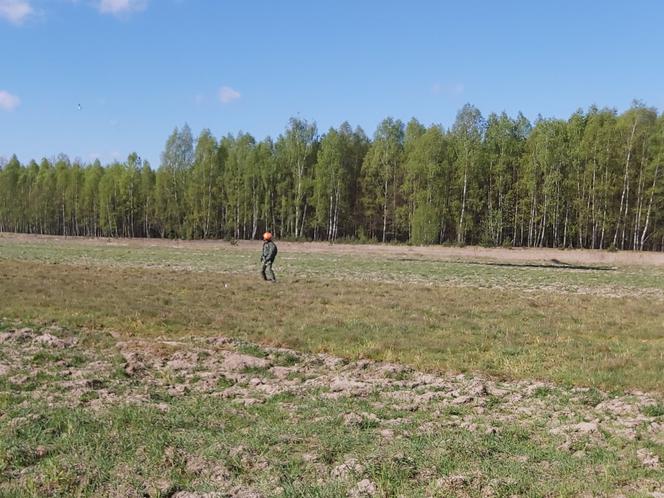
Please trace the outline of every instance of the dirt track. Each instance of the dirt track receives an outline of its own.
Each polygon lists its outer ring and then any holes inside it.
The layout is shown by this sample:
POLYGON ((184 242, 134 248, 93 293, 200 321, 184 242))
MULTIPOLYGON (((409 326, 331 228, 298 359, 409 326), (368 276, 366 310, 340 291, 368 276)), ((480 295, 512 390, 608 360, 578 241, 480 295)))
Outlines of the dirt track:
MULTIPOLYGON (((664 253, 650 252, 591 250, 586 249, 570 250, 543 248, 487 248, 471 246, 463 247, 386 245, 376 244, 331 244, 323 242, 292 242, 278 241, 280 252, 305 253, 338 254, 418 258, 434 260, 482 260, 520 262, 532 262, 553 261, 570 264, 638 265, 649 266, 664 266, 664 253)), ((256 248, 260 241, 238 241, 235 245, 219 240, 194 241, 155 239, 95 238, 48 236, 0 233, 0 239, 19 243, 50 244, 76 243, 94 246, 103 246, 146 247, 206 249, 243 249, 256 248)))

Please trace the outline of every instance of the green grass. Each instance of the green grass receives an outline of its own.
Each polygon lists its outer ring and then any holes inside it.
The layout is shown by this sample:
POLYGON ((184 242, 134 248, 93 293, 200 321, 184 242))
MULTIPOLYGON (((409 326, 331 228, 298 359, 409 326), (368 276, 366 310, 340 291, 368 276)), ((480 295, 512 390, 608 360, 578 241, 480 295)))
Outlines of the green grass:
POLYGON ((242 353, 260 358, 263 358, 267 356, 264 350, 263 350, 254 344, 248 343, 242 343, 238 345, 238 350, 242 353))
POLYGON ((648 405, 643 408, 643 413, 648 416, 653 417, 664 417, 664 403, 658 403, 656 404, 648 405))
POLYGON ((270 372, 269 368, 265 367, 248 366, 242 369, 241 373, 252 376, 263 377, 273 377, 272 373, 270 372))
POLYGON ((365 357, 406 363, 420 369, 436 371, 481 372, 504 378, 535 378, 611 390, 631 389, 662 390, 661 372, 664 368, 663 312, 664 270, 658 267, 647 268, 632 266, 578 270, 531 264, 524 265, 477 261, 406 260, 390 256, 347 255, 281 251, 276 266, 281 282, 268 288, 257 277, 256 252, 226 245, 183 248, 161 245, 153 247, 128 247, 87 242, 20 243, 10 238, 0 238, 0 316, 38 322, 55 320, 69 325, 111 329, 126 335, 228 335, 260 343, 286 346, 305 351, 326 351, 349 358, 365 357))
MULTIPOLYGON (((440 484, 449 492, 480 496, 482 490, 492 489, 497 496, 548 496, 610 493, 623 484, 660 475, 631 463, 622 462, 614 450, 581 443, 588 457, 581 460, 558 448, 558 439, 544 435, 534 427, 505 424, 497 435, 441 428, 434 434, 383 442, 375 425, 366 424, 348 431, 333 415, 341 412, 371 409, 363 400, 332 401, 300 400, 295 415, 277 397, 263 405, 239 408, 225 400, 192 396, 171 402, 167 414, 146 406, 118 406, 98 415, 83 408, 49 408, 33 405, 29 411, 41 415, 1 430, 0 471, 5 476, 14 475, 18 478, 0 484, 0 492, 7 493, 31 490, 38 495, 48 494, 98 496, 120 489, 134 489, 154 497, 181 489, 205 491, 216 489, 213 478, 187 469, 187 461, 195 457, 212 463, 209 468, 224 472, 228 481, 262 490, 269 496, 342 496, 360 477, 370 478, 383 496, 424 496, 427 489, 436 489, 436 482, 458 474, 466 477, 459 485, 440 484), (347 481, 330 478, 320 470, 339 467, 350 454, 363 464, 361 475, 350 475, 347 481), (302 455, 314 453, 317 461, 306 461, 302 455), (39 447, 46 449, 40 457, 39 447)), ((436 418, 425 412, 403 429, 415 431, 419 425, 436 418)), ((26 411, 11 409, 12 417, 29 415, 26 411)), ((621 452, 637 451, 633 442, 621 452)))
MULTIPOLYGON (((277 497, 346 496, 361 480, 369 479, 380 496, 555 496, 606 495, 622 489, 627 496, 654 490, 664 477, 664 470, 643 466, 635 455, 644 448, 664 459, 664 449, 651 430, 662 417, 662 401, 642 406, 645 418, 631 438, 596 408, 601 401, 615 396, 595 389, 571 390, 563 386, 539 386, 521 399, 497 392, 459 405, 444 397, 434 398, 418 407, 396 402, 390 395, 417 372, 385 375, 391 386, 359 396, 333 397, 324 384, 342 375, 361 376, 366 367, 341 361, 335 371, 310 355, 270 349, 241 340, 220 347, 302 369, 289 380, 330 376, 322 385, 306 387, 300 382, 290 391, 266 395, 248 382, 257 376, 263 382, 279 386, 270 368, 249 368, 236 374, 242 376, 237 382, 217 372, 211 394, 199 391, 199 382, 214 370, 207 361, 222 356, 201 336, 182 337, 180 350, 166 339, 114 337, 101 329, 64 329, 55 335, 76 340, 71 348, 55 349, 28 341, 0 343, 0 347, 15 369, 7 376, 0 376, 0 496, 169 496, 178 491, 230 491, 242 488, 277 497), (145 358, 158 359, 138 375, 117 374, 120 351, 128 345, 145 358), (571 444, 565 447, 566 436, 553 432, 550 428, 596 418, 607 419, 599 433, 572 434, 571 444), (189 350, 197 352, 197 361, 176 375, 168 368, 167 359, 189 350), (237 403, 236 396, 262 397, 258 404, 237 403), (216 395, 247 387, 250 394, 216 395), (174 386, 187 386, 181 394, 170 391, 174 386), (80 390, 73 392, 70 383, 73 379, 80 390)), ((453 387, 416 384, 405 392, 447 394, 453 387)), ((8 322, 0 319, 0 326, 9 330, 8 322)), ((614 398, 630 404, 630 397, 614 398)))
MULTIPOLYGON (((350 280, 379 280, 383 282, 405 282, 440 285, 451 284, 471 285, 486 289, 549 290, 561 292, 629 295, 634 294, 664 297, 664 268, 639 266, 576 265, 562 266, 549 261, 531 262, 431 258, 420 256, 410 258, 389 254, 364 254, 360 245, 354 254, 321 254, 309 251, 304 243, 301 250, 296 249, 291 252, 280 252, 277 266, 279 273, 300 281, 316 277, 350 280)), ((0 237, 0 258, 4 259, 45 262, 52 265, 71 264, 78 266, 163 269, 174 271, 205 272, 240 274, 254 273, 258 270, 259 244, 252 253, 243 248, 226 245, 214 245, 199 247, 178 246, 177 242, 144 247, 121 241, 109 244, 89 242, 83 243, 75 239, 54 241, 49 243, 17 241, 6 237, 0 237)))

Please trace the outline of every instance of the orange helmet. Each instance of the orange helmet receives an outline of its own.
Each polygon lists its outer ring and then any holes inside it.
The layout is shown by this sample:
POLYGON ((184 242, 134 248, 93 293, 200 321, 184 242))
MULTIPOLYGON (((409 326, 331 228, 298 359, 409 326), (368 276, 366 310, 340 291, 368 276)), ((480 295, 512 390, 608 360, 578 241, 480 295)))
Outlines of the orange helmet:
POLYGON ((265 232, 263 235, 263 240, 268 241, 270 241, 272 239, 272 235, 271 232, 265 232))

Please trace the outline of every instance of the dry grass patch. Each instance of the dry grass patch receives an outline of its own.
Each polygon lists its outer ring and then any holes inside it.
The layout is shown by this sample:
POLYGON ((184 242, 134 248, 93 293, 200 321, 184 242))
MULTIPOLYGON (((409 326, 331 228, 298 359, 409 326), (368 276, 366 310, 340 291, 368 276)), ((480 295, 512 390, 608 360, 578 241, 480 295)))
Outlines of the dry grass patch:
POLYGON ((265 285, 252 273, 199 272, 127 266, 110 267, 28 261, 0 260, 0 315, 8 317, 40 321, 55 320, 62 323, 96 329, 107 328, 127 336, 171 335, 174 339, 184 334, 209 335, 222 334, 270 345, 281 345, 307 351, 327 351, 342 356, 403 362, 429 371, 482 372, 509 379, 535 378, 608 389, 662 390, 660 373, 664 368, 661 302, 635 297, 609 298, 587 294, 523 292, 472 287, 455 287, 408 283, 380 283, 350 279, 331 280, 317 275, 306 278, 285 275, 276 286, 265 285))

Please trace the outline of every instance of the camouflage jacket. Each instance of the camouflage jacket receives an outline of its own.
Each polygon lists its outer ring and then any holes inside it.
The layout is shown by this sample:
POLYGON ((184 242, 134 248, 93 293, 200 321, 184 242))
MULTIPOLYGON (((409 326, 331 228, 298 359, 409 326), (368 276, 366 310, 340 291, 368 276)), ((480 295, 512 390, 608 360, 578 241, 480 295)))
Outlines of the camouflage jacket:
POLYGON ((263 262, 273 262, 277 254, 277 247, 274 242, 268 241, 263 244, 261 260, 263 262))

